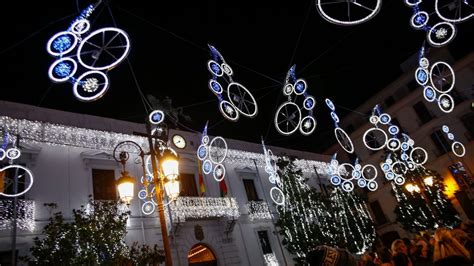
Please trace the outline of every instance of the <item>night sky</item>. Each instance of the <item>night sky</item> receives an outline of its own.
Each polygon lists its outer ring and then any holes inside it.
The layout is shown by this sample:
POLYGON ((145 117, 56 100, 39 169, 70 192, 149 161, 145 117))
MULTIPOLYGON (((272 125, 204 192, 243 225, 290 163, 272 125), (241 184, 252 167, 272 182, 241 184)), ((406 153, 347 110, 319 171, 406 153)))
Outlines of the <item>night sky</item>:
MULTIPOLYGON (((384 0, 382 9, 377 16, 368 22, 355 26, 340 26, 331 24, 322 19, 312 1, 183 1, 135 1, 113 0, 101 5, 91 16, 92 30, 115 24, 128 33, 131 39, 130 66, 126 60, 109 72, 111 85, 106 95, 96 102, 84 103, 75 99, 70 83, 53 84, 48 78, 47 71, 54 59, 46 51, 46 43, 53 34, 66 29, 81 9, 93 2, 82 0, 42 1, 8 1, 8 6, 3 6, 1 19, 3 36, 0 45, 0 59, 2 70, 1 99, 55 109, 140 122, 144 121, 145 113, 132 72, 134 73, 142 91, 159 99, 170 97, 174 107, 182 107, 185 114, 191 117, 191 122, 181 118, 179 128, 188 128, 201 131, 206 121, 209 120, 209 134, 256 142, 263 136, 267 144, 316 152, 320 152, 334 140, 328 109, 324 104, 324 98, 329 97, 336 103, 341 118, 376 92, 395 79, 402 73, 399 65, 420 49, 426 34, 411 28, 408 21, 413 11, 400 0, 384 0), (212 44, 219 50, 234 71, 234 80, 245 85, 254 95, 259 105, 259 115, 253 119, 241 117, 237 123, 224 120, 217 107, 217 99, 207 86, 210 75, 206 68, 207 60, 212 59, 206 44, 212 44), (314 112, 319 126, 311 136, 303 137, 298 132, 289 137, 279 135, 273 125, 274 112, 284 99, 281 85, 291 64, 295 64, 298 78, 305 78, 309 86, 308 92, 316 98, 318 104, 314 112)), ((460 58, 473 50, 473 33, 472 20, 458 25, 458 35, 449 47, 454 58, 460 58)))

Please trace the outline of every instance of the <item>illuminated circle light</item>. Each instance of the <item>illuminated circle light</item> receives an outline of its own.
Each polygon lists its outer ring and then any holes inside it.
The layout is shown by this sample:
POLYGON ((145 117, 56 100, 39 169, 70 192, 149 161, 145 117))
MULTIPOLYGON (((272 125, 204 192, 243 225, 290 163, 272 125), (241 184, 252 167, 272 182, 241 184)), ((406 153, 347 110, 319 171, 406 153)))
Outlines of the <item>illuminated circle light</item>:
POLYGON ((448 94, 441 94, 439 97, 438 102, 438 106, 442 112, 443 111, 445 113, 449 113, 453 110, 455 106, 454 99, 448 94))
POLYGON ((218 137, 213 138, 209 146, 209 157, 212 163, 219 164, 223 163, 227 155, 228 149, 227 143, 226 142, 222 137, 218 136, 218 137))
POLYGON ((314 98, 315 97, 309 96, 308 97, 307 96, 303 102, 303 105, 304 109, 308 110, 312 110, 314 107, 316 102, 314 98))
POLYGON ((371 191, 376 191, 378 187, 378 183, 375 181, 371 181, 367 183, 367 188, 371 191))
POLYGON ((272 187, 270 191, 270 196, 274 203, 278 205, 283 206, 285 202, 285 197, 283 193, 280 188, 276 187, 272 187))
POLYGON ((388 140, 386 145, 388 149, 392 151, 396 151, 400 149, 401 145, 401 143, 399 139, 395 138, 392 138, 388 139, 388 140))
POLYGON ((388 125, 391 121, 391 116, 389 114, 383 113, 385 114, 381 114, 379 118, 381 124, 386 125, 388 125))
POLYGON ((403 185, 405 182, 405 178, 403 176, 399 175, 398 175, 394 178, 394 182, 398 185, 403 185))
POLYGON ((143 200, 147 197, 147 193, 145 189, 143 189, 139 191, 138 196, 139 199, 143 200))
POLYGON ((157 125, 164 121, 165 116, 163 112, 164 111, 158 110, 154 110, 156 111, 151 112, 149 116, 149 122, 152 124, 157 125))
POLYGON ((91 33, 85 38, 81 42, 77 51, 77 57, 80 64, 84 67, 93 70, 109 70, 113 68, 118 64, 124 60, 128 54, 130 50, 130 41, 128 36, 126 32, 120 29, 111 27, 104 27, 106 28, 99 29, 91 33), (115 43, 120 43, 118 47, 109 47, 117 51, 120 47, 121 49, 119 57, 115 55, 111 56, 109 51, 107 51, 107 46, 115 43), (106 54, 114 60, 111 61, 107 60, 107 63, 99 66, 95 66, 102 54, 106 54), (83 51, 85 43, 96 48, 98 46, 100 47, 100 51, 95 51, 91 54, 90 51, 85 52, 83 51), (98 37, 102 40, 102 44, 95 44, 90 40, 98 35, 102 35, 102 37, 98 37), (84 60, 86 56, 91 56, 92 60, 93 58, 92 64, 90 64, 84 60), (107 35, 113 35, 113 38, 107 39, 107 35), (120 42, 114 42, 118 37, 120 42))
POLYGON ((424 98, 429 102, 432 102, 436 100, 437 95, 435 90, 430 86, 426 86, 423 91, 424 98))
POLYGON ((464 0, 460 0, 452 2, 452 4, 443 4, 440 8, 440 0, 436 0, 435 3, 435 10, 438 16, 443 20, 448 22, 457 23, 463 22, 474 17, 473 9, 472 5, 469 4, 469 1, 464 0), (455 17, 453 18, 448 16, 442 12, 441 13, 441 8, 445 8, 443 9, 446 10, 452 11, 455 17), (462 14, 462 4, 466 5, 463 10, 467 10, 467 13, 462 14), (453 8, 453 4, 454 6, 456 8, 453 8))
POLYGON ((221 85, 218 81, 211 79, 210 78, 208 85, 210 86, 208 86, 211 90, 213 93, 217 95, 222 94, 223 90, 222 86, 221 85))
POLYGON ((385 177, 386 179, 390 181, 394 179, 395 178, 395 174, 392 172, 386 172, 385 177))
POLYGON ((451 91, 454 87, 455 83, 455 73, 451 66, 447 63, 442 61, 437 62, 431 66, 430 71, 430 78, 433 89, 442 94, 443 93, 447 93, 451 91), (448 80, 449 87, 445 88, 446 86, 445 80, 448 80), (443 73, 446 68, 448 70, 448 74, 443 73))
POLYGON ((328 107, 331 111, 335 111, 335 106, 333 102, 329 99, 325 99, 325 102, 328 107))
POLYGON ((224 63, 221 66, 221 68, 226 75, 231 76, 233 75, 233 71, 231 67, 228 64, 224 63))
POLYGON ((411 7, 415 6, 421 3, 423 1, 421 0, 404 0, 405 4, 411 7))
POLYGON ((379 117, 374 115, 369 118, 369 122, 374 125, 378 124, 379 122, 379 117))
POLYGON ((256 116, 258 112, 258 108, 257 103, 255 99, 248 89, 243 86, 243 85, 236 82, 232 82, 227 86, 227 91, 229 100, 234 107, 243 115, 247 117, 251 118, 256 116))
POLYGON ((301 121, 300 126, 300 130, 301 134, 307 136, 313 133, 316 128, 317 124, 316 120, 311 116, 305 116, 301 121))
POLYGON ((337 169, 337 175, 343 179, 348 181, 353 179, 354 178, 352 174, 354 172, 354 168, 351 164, 347 163, 342 163, 344 164, 340 164, 337 169))
POLYGON ((342 183, 340 182, 342 181, 340 177, 336 175, 332 175, 334 176, 331 176, 330 181, 333 185, 337 186, 342 183))
POLYGON ((208 147, 206 145, 202 144, 198 147, 197 154, 197 156, 201 161, 206 159, 208 156, 208 147))
POLYGON ((357 182, 358 186, 362 188, 366 187, 367 183, 368 182, 364 179, 359 179, 357 182))
POLYGON ((49 78, 53 81, 58 83, 67 81, 71 77, 76 73, 77 69, 77 65, 76 61, 68 57, 63 58, 59 59, 52 63, 48 71, 49 78))
POLYGON ((389 126, 388 130, 391 135, 395 135, 399 133, 399 127, 395 125, 390 125, 392 126, 389 126))
POLYGON ((1 169, 0 168, 0 172, 3 172, 9 169, 22 169, 27 174, 25 175, 22 175, 16 178, 25 178, 26 180, 26 175, 28 176, 29 181, 27 185, 23 190, 23 191, 13 194, 8 194, 1 192, 0 191, 0 195, 8 197, 16 197, 20 196, 24 194, 30 190, 33 184, 34 179, 33 176, 32 172, 27 168, 23 166, 19 165, 9 165, 5 167, 1 169))
POLYGON ((2 160, 6 157, 6 153, 4 149, 2 148, 0 148, 0 160, 2 160))
POLYGON ((354 152, 354 148, 353 143, 349 136, 342 128, 338 127, 336 128, 335 128, 334 132, 336 139, 340 145, 345 151, 349 153, 353 153, 354 152))
POLYGON ((223 71, 221 67, 217 62, 213 60, 209 60, 207 64, 208 71, 213 75, 219 77, 223 76, 224 71, 223 71))
MULTIPOLYGON (((373 6, 367 6, 363 4, 356 1, 347 1, 335 2, 331 0, 317 0, 316 5, 318 11, 325 20, 333 24, 345 26, 356 25, 367 21, 374 17, 378 13, 381 8, 381 0, 376 0, 375 5, 373 6), (324 9, 326 5, 331 6, 339 3, 340 8, 344 10, 344 14, 348 14, 349 19, 338 19, 333 17, 327 13, 329 11, 324 9), (351 8, 355 10, 357 8, 359 12, 365 11, 364 15, 354 19, 351 19, 351 8)), ((374 1, 370 1, 370 3, 374 3, 374 1)))
POLYGON ((429 60, 425 57, 421 57, 423 58, 420 58, 419 62, 419 66, 422 68, 426 68, 425 69, 429 67, 429 60))
POLYGON ((207 145, 209 142, 209 136, 205 135, 204 135, 201 140, 202 144, 207 145))
POLYGON ((142 208, 142 212, 146 215, 150 215, 154 213, 155 209, 155 205, 154 203, 150 201, 145 201, 147 202, 143 203, 142 208))
POLYGON ((13 160, 18 159, 21 155, 21 151, 17 148, 9 148, 8 150, 7 148, 6 155, 7 159, 13 160))
POLYGON ((391 166, 391 172, 395 173, 397 175, 402 175, 407 173, 408 169, 405 163, 401 161, 395 161, 391 166))
POLYGON ((410 160, 414 162, 417 165, 422 165, 426 163, 428 159, 428 155, 427 151, 423 148, 419 147, 416 147, 412 149, 410 153, 410 160))
POLYGON ((331 117, 336 124, 337 124, 341 121, 340 120, 338 116, 335 112, 332 112, 330 113, 331 117))
POLYGON ((59 32, 51 37, 47 43, 47 49, 48 53, 54 56, 61 56, 66 54, 72 51, 76 46, 78 42, 78 40, 77 36, 67 31, 61 31, 63 32, 59 32))
POLYGON ((428 73, 426 69, 419 67, 421 68, 417 68, 417 70, 415 72, 415 79, 417 82, 419 84, 423 86, 427 84, 428 82, 428 73))
POLYGON ((286 96, 288 96, 292 94, 294 90, 294 86, 293 85, 288 83, 287 85, 286 83, 283 89, 283 94, 286 96))
POLYGON ((442 131, 445 133, 449 133, 450 131, 449 127, 447 125, 443 125, 442 127, 442 131))
POLYGON ((224 100, 222 100, 219 104, 219 109, 223 116, 227 119, 231 121, 237 121, 239 117, 239 112, 235 106, 228 101, 224 100))
POLYGON ((104 72, 92 70, 84 73, 77 79, 73 86, 73 92, 76 97, 80 100, 86 102, 94 101, 100 99, 107 91, 109 87, 109 81, 108 77, 104 72), (89 88, 93 88, 93 92, 91 96, 84 96, 80 94, 79 90, 85 91, 91 89, 89 88), (103 79, 103 81, 99 82, 96 77, 99 77, 103 79))
POLYGON ((453 23, 443 21, 436 24, 427 32, 427 39, 430 44, 431 45, 435 47, 440 47, 445 45, 452 41, 456 35, 457 31, 453 23))
POLYGON ((342 182, 342 186, 341 184, 343 190, 347 192, 349 192, 353 191, 354 187, 354 184, 350 181, 346 181, 342 182))
POLYGON ((382 129, 378 128, 371 128, 366 131, 363 136, 363 141, 366 147, 370 150, 377 151, 383 149, 387 144, 388 137, 386 133, 382 129), (374 136, 375 131, 376 132, 380 132, 382 134, 381 136, 383 137, 383 141, 379 142, 378 140, 374 141, 380 146, 370 146, 368 142, 368 137, 370 136, 374 136))
POLYGON ((218 182, 222 181, 224 179, 226 172, 226 171, 225 167, 221 164, 217 164, 214 169, 213 174, 214 179, 218 182))
POLYGON ((295 82, 294 87, 294 91, 296 95, 300 95, 304 94, 307 88, 307 84, 305 80, 303 79, 299 79, 295 82))
POLYGON ((419 29, 427 25, 427 24, 429 20, 429 16, 427 12, 423 11, 418 11, 420 12, 417 12, 411 17, 410 22, 411 26, 416 29, 419 29))
POLYGON ((362 177, 366 180, 370 181, 375 179, 377 177, 378 173, 377 169, 374 165, 368 164, 362 168, 362 177))
POLYGON ((451 148, 454 154, 458 157, 464 157, 466 153, 466 151, 465 147, 461 142, 457 141, 455 141, 454 143, 453 141, 451 148))
POLYGON ((211 161, 207 159, 206 161, 205 159, 202 165, 202 169, 204 174, 210 174, 212 171, 212 165, 211 161))
POLYGON ((283 135, 290 135, 297 131, 301 122, 301 110, 295 103, 291 102, 283 102, 277 110, 275 115, 274 122, 276 128, 279 133, 283 135))
POLYGON ((81 19, 77 20, 71 25, 70 30, 73 33, 77 35, 81 35, 89 31, 90 27, 91 26, 89 21, 86 19, 81 19))

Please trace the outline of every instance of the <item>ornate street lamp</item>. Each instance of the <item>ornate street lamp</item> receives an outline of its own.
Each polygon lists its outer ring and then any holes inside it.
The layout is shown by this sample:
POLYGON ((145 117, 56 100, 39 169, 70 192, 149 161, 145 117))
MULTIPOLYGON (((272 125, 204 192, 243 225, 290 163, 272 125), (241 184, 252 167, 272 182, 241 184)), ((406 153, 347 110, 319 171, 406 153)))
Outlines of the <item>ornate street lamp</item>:
POLYGON ((121 199, 129 205, 134 196, 134 192, 135 178, 131 177, 125 169, 126 162, 129 160, 130 154, 134 154, 140 157, 144 176, 142 181, 145 187, 145 197, 156 197, 156 204, 158 207, 158 211, 165 255, 165 264, 168 266, 172 265, 171 251, 169 242, 166 222, 164 214, 164 206, 163 201, 165 194, 170 202, 174 200, 179 196, 180 188, 180 184, 178 180, 179 172, 179 161, 177 153, 168 145, 168 130, 166 126, 163 122, 164 118, 163 112, 159 111, 155 111, 149 116, 149 120, 146 124, 147 134, 144 135, 148 140, 150 150, 146 154, 138 144, 132 141, 125 141, 118 144, 114 150, 114 159, 123 165, 121 176, 117 181, 117 187, 121 199), (145 155, 149 155, 152 168, 149 179, 147 176, 147 169, 145 166, 145 155), (154 191, 148 191, 148 185, 154 185, 154 191), (152 130, 151 125, 157 126, 152 130))

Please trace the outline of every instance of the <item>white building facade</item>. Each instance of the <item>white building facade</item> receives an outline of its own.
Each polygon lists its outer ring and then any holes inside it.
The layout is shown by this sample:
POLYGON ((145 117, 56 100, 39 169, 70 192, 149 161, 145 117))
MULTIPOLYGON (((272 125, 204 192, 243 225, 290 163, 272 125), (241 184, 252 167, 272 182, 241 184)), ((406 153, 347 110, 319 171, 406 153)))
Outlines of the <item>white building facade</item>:
MULTIPOLYGON (((61 211, 67 219, 71 219, 73 210, 87 203, 90 195, 96 200, 108 200, 110 196, 117 197, 115 182, 121 175, 121 166, 112 157, 114 147, 121 141, 132 140, 147 150, 147 139, 136 133, 145 133, 145 125, 111 119, 71 113, 14 103, 0 101, 0 128, 20 137, 21 157, 14 163, 24 165, 34 173, 34 183, 30 190, 18 199, 18 205, 27 210, 19 213, 15 248, 21 256, 27 254, 34 238, 41 235, 42 228, 46 225, 51 214, 45 203, 56 203, 59 207, 54 211, 61 211)), ((184 150, 172 146, 180 155, 180 177, 182 192, 178 200, 170 205, 172 222, 168 221, 168 227, 174 265, 188 265, 198 246, 211 250, 216 260, 211 265, 265 265, 276 259, 279 265, 293 265, 293 258, 282 245, 271 215, 265 210, 275 211, 269 192, 272 186, 264 169, 265 163, 262 145, 234 140, 227 140, 229 151, 224 163, 226 170, 225 180, 228 190, 227 196, 222 198, 218 182, 210 175, 204 175, 205 194, 199 198, 199 182, 197 149, 201 141, 200 134, 170 129, 169 137, 180 134, 188 142, 184 150), (249 204, 256 206, 249 209, 249 204)), ((131 215, 128 222, 126 242, 162 246, 160 226, 157 214, 144 215, 141 210, 143 202, 135 196, 130 205, 131 215)), ((315 170, 326 180, 326 163, 330 160, 329 156, 274 147, 270 147, 275 155, 291 155, 300 158, 297 162, 310 180, 310 185, 316 186, 315 170)), ((12 249, 12 216, 6 214, 11 206, 11 198, 1 197, 0 208, 3 212, 0 218, 0 250, 3 264, 11 260, 7 255, 12 249)), ((141 165, 129 160, 125 168, 136 179, 135 192, 140 185, 139 179, 144 175, 141 165)))
MULTIPOLYGON (((423 88, 415 80, 415 71, 418 66, 417 56, 415 55, 404 63, 401 67, 404 72, 399 78, 392 82, 348 115, 341 119, 340 125, 349 135, 354 145, 356 151, 352 154, 346 154, 337 143, 323 153, 332 154, 338 152, 338 161, 353 163, 356 158, 360 159, 363 164, 372 164, 378 167, 385 158, 384 151, 372 151, 366 148, 363 142, 364 133, 373 126, 369 123, 369 118, 375 105, 379 104, 384 112, 389 114, 392 118, 392 123, 399 126, 402 132, 406 133, 415 141, 416 145, 425 149, 430 157, 424 167, 437 171, 443 178, 447 189, 446 193, 451 200, 463 221, 474 218, 472 187, 461 190, 450 168, 457 163, 461 163, 472 181, 474 166, 474 111, 472 106, 474 93, 474 52, 459 60, 455 61, 447 49, 440 49, 428 57, 430 62, 444 61, 451 65, 455 73, 455 87, 450 93, 456 103, 455 107, 451 113, 443 113, 438 107, 437 102, 429 103, 423 98, 423 88), (443 125, 447 125, 455 136, 456 140, 464 144, 467 152, 463 158, 456 157, 451 150, 451 143, 441 130, 443 125)), ((378 190, 372 192, 364 190, 367 194, 370 208, 377 224, 377 231, 386 245, 396 238, 409 236, 396 221, 394 210, 397 204, 392 192, 391 182, 386 182, 382 172, 379 167, 378 190)))

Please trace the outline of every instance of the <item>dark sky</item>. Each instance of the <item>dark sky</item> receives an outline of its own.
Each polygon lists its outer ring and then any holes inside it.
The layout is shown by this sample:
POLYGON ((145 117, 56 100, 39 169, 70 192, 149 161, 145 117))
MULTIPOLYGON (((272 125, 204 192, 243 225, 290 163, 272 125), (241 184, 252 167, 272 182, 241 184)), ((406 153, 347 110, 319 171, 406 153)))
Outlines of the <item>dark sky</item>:
MULTIPOLYGON (((339 115, 343 117, 347 109, 355 108, 371 95, 402 74, 399 65, 420 48, 426 34, 411 28, 408 21, 413 12, 399 0, 384 0, 382 9, 376 17, 364 24, 348 27, 333 25, 322 19, 316 9, 313 1, 171 1, 115 0, 109 1, 113 17, 103 3, 92 15, 92 30, 116 24, 128 33, 131 39, 130 65, 125 61, 110 72, 111 86, 106 95, 96 102, 86 103, 77 101, 72 94, 72 83, 52 84, 47 75, 48 67, 55 59, 46 53, 46 43, 52 35, 67 28, 80 9, 93 2, 82 0, 8 1, 8 7, 2 7, 2 40, 0 44, 0 56, 2 78, 0 99, 68 111, 142 122, 145 113, 132 73, 132 69, 143 92, 159 98, 171 97, 174 107, 184 107, 184 112, 192 117, 192 121, 181 120, 182 125, 200 131, 207 119, 210 124, 209 134, 257 142, 263 136, 268 144, 310 151, 320 151, 334 140, 328 110, 323 101, 326 96, 332 98, 338 106, 339 115), (237 123, 224 121, 217 107, 217 99, 206 86, 210 76, 205 63, 211 58, 207 47, 208 43, 216 46, 234 70, 234 79, 243 84, 253 93, 259 105, 259 114, 255 119, 241 118, 237 123), (318 127, 311 136, 304 137, 297 133, 289 137, 279 136, 273 125, 274 111, 283 101, 281 86, 288 68, 295 63, 297 76, 307 80, 310 94, 316 98, 318 104, 315 111, 318 127)), ((455 57, 459 58, 473 50, 473 29, 471 21, 458 25, 458 35, 449 48, 455 57)))

